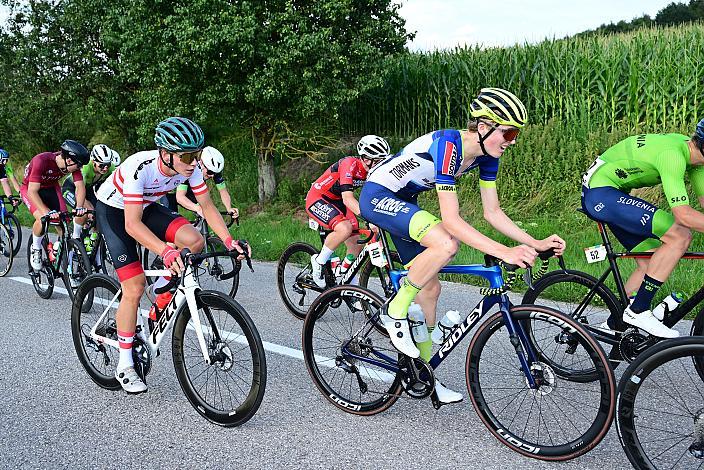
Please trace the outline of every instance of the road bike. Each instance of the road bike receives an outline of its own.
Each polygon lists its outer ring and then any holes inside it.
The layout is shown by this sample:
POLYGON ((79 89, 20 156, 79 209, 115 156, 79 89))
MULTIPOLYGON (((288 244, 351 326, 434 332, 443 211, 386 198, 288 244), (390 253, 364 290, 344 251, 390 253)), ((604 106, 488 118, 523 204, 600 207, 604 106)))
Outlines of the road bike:
MULTIPOLYGON (((420 359, 411 359, 397 351, 378 326, 380 311, 386 300, 363 287, 343 285, 326 290, 312 303, 303 327, 302 340, 304 360, 312 380, 327 400, 345 412, 361 415, 371 415, 384 411, 402 396, 418 399, 434 396, 434 372, 466 336, 479 324, 466 353, 465 377, 472 404, 484 424, 497 439, 515 451, 532 458, 547 460, 566 460, 579 456, 596 446, 608 431, 614 414, 616 390, 615 379, 604 352, 598 343, 579 322, 551 308, 533 305, 512 305, 506 293, 508 289, 497 259, 487 255, 485 265, 448 265, 440 273, 478 276, 488 280, 490 287, 482 290, 483 298, 457 326, 446 334, 438 350, 427 363, 420 359), (479 326, 480 320, 495 306, 499 310, 479 326), (363 313, 350 306, 360 302, 363 313), (526 328, 530 324, 533 334, 529 338, 526 328)), ((393 269, 390 274, 393 285, 397 290, 406 271, 393 269)), ((440 405, 434 398, 433 403, 437 409, 440 405)))
POLYGON ((42 241, 42 268, 35 271, 31 266, 31 250, 34 243, 31 236, 27 243, 27 260, 29 268, 29 275, 36 292, 44 299, 50 298, 53 292, 55 279, 61 277, 70 299, 74 299, 75 292, 82 280, 92 272, 91 264, 82 242, 70 237, 71 231, 69 231, 68 224, 76 214, 72 211, 59 212, 57 222, 53 222, 48 216, 44 216, 40 219, 42 224, 42 231, 45 235, 42 241), (48 233, 48 225, 58 225, 61 229, 57 240, 50 245, 48 233))
MULTIPOLYGON (((560 269, 549 272, 536 281, 533 289, 526 292, 523 298, 523 303, 537 303, 555 308, 569 315, 579 322, 593 335, 609 349, 609 356, 613 367, 617 367, 620 362, 631 362, 641 353, 661 340, 623 322, 622 314, 629 301, 617 260, 622 259, 651 258, 653 252, 615 252, 604 224, 597 222, 599 232, 603 241, 602 248, 608 266, 598 279, 587 273, 566 268, 562 259, 560 269), (616 319, 616 329, 605 328, 604 323, 609 316, 616 319), (616 294, 605 284, 609 276, 613 276, 616 287, 616 294)), ((663 324, 671 328, 698 308, 700 303, 704 300, 704 286, 672 311, 666 313, 663 324)), ((691 326, 691 335, 698 336, 704 335, 704 316, 699 310, 691 326)), ((704 259, 704 253, 686 252, 681 259, 704 259)), ((700 366, 704 380, 704 360, 700 366)))
MULTIPOLYGON (((186 268, 181 276, 173 276, 168 284, 156 290, 157 294, 176 288, 175 293, 169 303, 155 320, 149 319, 148 308, 139 308, 133 351, 135 369, 145 383, 166 334, 173 327, 171 347, 174 367, 181 388, 196 411, 210 422, 226 427, 242 425, 258 411, 265 392, 267 373, 264 347, 255 325, 246 311, 238 302, 220 291, 201 290, 196 272, 203 262, 214 257, 236 257, 239 253, 223 252, 192 254, 185 249, 182 253, 186 268)), ((118 391, 121 387, 115 376, 119 353, 115 315, 121 299, 121 286, 116 280, 103 274, 92 274, 81 283, 73 303, 71 325, 74 346, 79 359, 91 379, 102 388, 118 391)), ((150 270, 146 274, 151 277, 172 275, 168 270, 150 270)))
MULTIPOLYGON (((319 288, 312 278, 311 256, 320 251, 306 242, 295 242, 288 246, 281 255, 277 265, 277 284, 280 295, 289 312, 298 319, 304 319, 312 302, 320 293, 333 286, 347 284, 358 276, 359 286, 368 287, 374 286, 374 290, 383 293, 385 297, 390 297, 395 292, 388 273, 394 267, 401 267, 401 262, 397 252, 390 250, 384 231, 380 229, 376 233, 367 229, 361 229, 356 233, 363 237, 357 243, 365 246, 345 272, 340 272, 339 267, 333 268, 330 260, 322 267, 326 283, 326 288, 319 288)), ((323 228, 315 220, 309 219, 309 227, 317 232, 323 244, 330 231, 323 228)))
POLYGON ((620 441, 631 464, 638 469, 699 469, 704 468, 704 386, 697 366, 704 355, 704 337, 682 337, 669 340, 664 340, 640 354, 627 368, 619 382, 616 425, 620 441))
POLYGON ((22 240, 22 230, 21 225, 15 213, 18 206, 14 202, 21 202, 20 197, 12 196, 8 197, 0 194, 0 223, 6 227, 10 237, 12 240, 13 252, 13 256, 17 256, 21 248, 22 240))

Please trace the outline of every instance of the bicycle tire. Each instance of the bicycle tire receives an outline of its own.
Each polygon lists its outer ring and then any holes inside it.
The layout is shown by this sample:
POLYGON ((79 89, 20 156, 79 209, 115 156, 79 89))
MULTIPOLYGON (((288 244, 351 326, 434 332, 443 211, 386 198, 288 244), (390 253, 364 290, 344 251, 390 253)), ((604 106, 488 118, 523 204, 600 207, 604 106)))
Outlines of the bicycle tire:
POLYGON ((65 252, 62 256, 61 263, 62 271, 61 276, 68 294, 71 301, 73 301, 78 286, 83 279, 92 273, 92 269, 89 257, 82 242, 71 238, 67 238, 65 252), (73 258, 69 267, 69 257, 73 258))
POLYGON ((113 278, 117 279, 117 273, 106 245, 105 240, 102 234, 100 234, 98 241, 90 257, 94 260, 93 265, 95 268, 94 272, 101 272, 113 278), (97 259, 95 259, 99 257, 99 263, 97 259))
MULTIPOLYGON (((217 256, 219 257, 209 258, 202 262, 199 270, 198 279, 203 290, 214 290, 222 292, 234 298, 237 292, 239 285, 239 273, 238 269, 241 268, 241 263, 234 258, 227 256, 217 256), (229 280, 221 280, 220 275, 229 273, 235 269, 235 275, 229 280)), ((223 242, 218 237, 212 236, 207 238, 207 252, 217 252, 228 251, 223 242)))
POLYGON ((9 231, 5 225, 0 224, 0 277, 4 277, 10 270, 12 266, 14 257, 14 252, 13 241, 9 231))
POLYGON ((510 314, 515 323, 529 321, 550 323, 556 331, 567 331, 578 339, 578 349, 574 352, 591 362, 598 375, 596 380, 588 383, 574 382, 555 373, 548 364, 538 361, 529 364, 535 377, 542 378, 543 384, 536 389, 529 388, 515 351, 527 351, 528 344, 513 345, 507 331, 501 311, 492 316, 477 329, 468 349, 465 367, 467 386, 474 407, 483 423, 500 442, 522 455, 540 460, 559 461, 572 459, 587 452, 596 446, 607 433, 613 418, 616 399, 616 385, 614 375, 603 349, 587 330, 572 318, 550 308, 532 305, 511 306, 510 314), (490 371, 499 368, 497 375, 503 383, 497 389, 484 384, 490 371), (528 414, 510 416, 513 405, 530 407, 528 414), (544 415, 553 407, 559 414, 549 426, 544 415), (563 403, 579 422, 566 424, 569 415, 559 407, 563 403), (582 402, 587 393, 595 398, 589 402, 582 402), (555 442, 561 431, 564 442, 555 442), (580 396, 575 390, 586 392, 580 396), (510 388, 512 377, 515 388, 510 388), (491 346, 495 340, 499 345, 491 346), (567 394, 563 399, 561 393, 567 394))
POLYGON ((704 399, 704 388, 697 372, 690 373, 689 368, 694 359, 704 357, 704 339, 700 337, 681 337, 661 341, 638 356, 625 371, 619 383, 616 427, 620 442, 631 464, 638 469, 673 468, 699 468, 702 461, 687 454, 687 448, 681 449, 693 441, 686 433, 695 423, 695 416, 701 417, 701 403, 704 399), (684 401, 691 393, 696 401, 689 407, 684 401), (671 381, 675 374, 668 374, 667 370, 673 368, 679 380, 676 384, 671 381), (674 413, 669 414, 665 411, 673 402, 677 405, 674 413), (650 429, 655 435, 647 434, 645 429, 651 421, 655 426, 650 429), (665 382, 663 387, 657 380, 662 377, 665 382), (653 407, 653 399, 658 404, 653 407))
MULTIPOLYGON (((95 302, 96 298, 110 301, 120 289, 120 285, 116 280, 104 274, 93 274, 85 278, 76 292, 71 312, 71 329, 74 347, 79 360, 89 377, 100 387, 110 390, 119 390, 121 386, 115 376, 115 368, 118 363, 119 351, 115 348, 98 343, 90 338, 89 333, 104 311, 105 302, 95 302), (93 354, 86 348, 92 349, 93 354)), ((101 324, 103 335, 117 341, 117 328, 113 313, 101 324)))
POLYGON ((46 234, 42 242, 42 248, 44 252, 44 256, 42 262, 42 268, 38 271, 34 271, 31 267, 31 250, 33 243, 31 236, 27 242, 27 247, 26 251, 27 255, 27 263, 30 270, 29 274, 34 288, 39 296, 44 299, 49 299, 53 293, 55 281, 52 268, 48 265, 48 261, 46 257, 48 244, 46 234), (46 284, 41 282, 42 276, 46 277, 46 284))
MULTIPOLYGON (((306 314, 312 303, 305 301, 307 295, 310 291, 316 298, 318 295, 318 291, 303 287, 299 281, 300 277, 309 278, 310 268, 310 256, 318 253, 318 250, 310 244, 302 242, 297 242, 288 246, 284 251, 280 257, 277 266, 277 285, 280 296, 288 311, 296 318, 302 320, 306 318, 306 314), (290 292, 286 289, 289 285, 293 289, 299 288, 302 292, 290 292)), ((313 283, 312 278, 305 282, 313 283)))
POLYGON ((177 378, 186 397, 199 414, 211 422, 226 427, 238 426, 249 420, 256 412, 260 406, 265 392, 267 377, 266 359, 263 344, 255 325, 244 308, 238 303, 221 291, 197 291, 196 296, 201 325, 209 324, 209 332, 217 329, 217 335, 206 336, 211 357, 215 357, 215 350, 224 358, 211 365, 205 363, 195 332, 194 326, 189 326, 191 315, 186 301, 179 307, 172 337, 172 355, 177 378), (235 407, 224 406, 222 394, 225 387, 230 391, 229 383, 220 381, 219 372, 228 373, 235 368, 240 369, 241 357, 248 355, 252 359, 251 370, 246 372, 247 378, 239 380, 244 384, 244 388, 235 382, 240 390, 244 391, 245 398, 235 407), (226 319, 230 318, 234 320, 233 325, 226 328, 214 324, 213 309, 222 311, 226 319), (210 369, 206 375, 205 385, 199 387, 192 382, 201 374, 192 375, 192 367, 205 367, 210 369), (220 393, 221 406, 210 402, 206 395, 209 389, 216 390, 220 393), (248 346, 239 347, 239 351, 245 351, 243 355, 238 355, 232 346, 241 342, 240 338, 245 338, 248 346), (189 357, 193 358, 193 366, 188 367, 189 357), (241 331, 231 331, 236 327, 241 331), (191 335, 186 337, 187 330, 191 335), (220 340, 215 342, 219 334, 220 340), (227 339, 223 338, 227 332, 227 339))
MULTIPOLYGON (((521 304, 537 304, 552 308, 568 315, 589 328, 596 327, 605 322, 609 314, 620 318, 622 311, 618 297, 606 286, 602 283, 595 289, 598 281, 595 277, 583 272, 571 270, 565 271, 553 271, 545 275, 535 282, 533 289, 528 289, 522 300, 521 304), (585 300, 587 295, 594 288, 594 296, 579 312, 579 305, 585 300), (562 295, 575 300, 572 302, 555 300, 558 291, 562 295)), ((612 369, 618 367, 621 357, 618 345, 600 344, 610 353, 612 369)), ((525 328, 535 346, 538 342, 535 337, 536 333, 529 323, 525 328)), ((592 371, 584 370, 584 379, 588 380, 592 371)))
POLYGON ((399 254, 395 251, 391 251, 391 267, 380 268, 372 264, 370 259, 368 256, 361 268, 359 274, 359 285, 365 288, 369 288, 369 281, 375 271, 379 279, 384 297, 388 298, 387 293, 393 291, 388 274, 390 269, 404 269, 399 254))
POLYGON ((8 213, 6 216, 6 225, 13 241, 13 256, 17 256, 19 254, 21 247, 23 234, 22 231, 22 227, 16 215, 8 213))
POLYGON ((349 347, 360 355, 368 355, 383 348, 384 354, 399 360, 399 352, 392 346, 388 337, 383 335, 367 320, 367 316, 349 308, 350 304, 356 301, 362 302, 363 308, 378 311, 385 301, 375 293, 357 286, 342 285, 329 289, 316 298, 311 306, 303 327, 302 336, 302 346, 304 361, 310 376, 318 389, 328 401, 341 410, 355 415, 373 415, 388 409, 398 398, 402 390, 402 373, 392 375, 380 368, 373 369, 365 363, 344 353, 340 348, 349 341, 349 347), (338 372, 341 372, 341 382, 339 387, 331 382, 338 377, 338 372), (336 349, 334 359, 326 357, 331 349, 336 349), (369 386, 361 376, 365 376, 368 382, 375 381, 370 392, 369 386), (339 333, 335 333, 333 324, 336 320, 339 333), (351 332, 360 332, 364 334, 350 337, 351 332), (349 312, 346 318, 340 308, 349 312), (346 378, 350 379, 346 385, 346 378), (362 328, 365 324, 370 326, 362 328))

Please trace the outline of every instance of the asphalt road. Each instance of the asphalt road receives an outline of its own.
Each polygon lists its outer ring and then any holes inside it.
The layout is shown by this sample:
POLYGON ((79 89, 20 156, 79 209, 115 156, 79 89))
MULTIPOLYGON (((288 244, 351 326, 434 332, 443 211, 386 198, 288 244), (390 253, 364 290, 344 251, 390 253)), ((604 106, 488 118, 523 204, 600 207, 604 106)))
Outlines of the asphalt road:
MULTIPOLYGON (((401 399, 386 412, 366 418, 347 414, 330 405, 314 386, 299 355, 302 323, 287 313, 277 294, 274 263, 255 263, 255 273, 243 271, 237 300, 249 311, 267 345, 268 383, 263 403, 257 414, 242 427, 226 429, 208 423, 193 410, 178 385, 168 350, 155 360, 147 394, 136 396, 101 389, 91 381, 77 360, 70 333, 70 304, 67 296, 56 292, 50 300, 39 299, 28 280, 26 260, 21 255, 8 276, 0 279, 0 418, 0 467, 5 468, 231 468, 485 468, 489 469, 536 468, 585 469, 630 468, 613 429, 596 449, 577 459, 563 463, 545 463, 520 456, 497 441, 478 419, 467 396, 463 368, 466 342, 437 373, 446 385, 465 394, 465 402, 435 410, 429 400, 401 399)), ((447 283, 441 298, 441 311, 471 309, 480 297, 476 288, 447 283)))

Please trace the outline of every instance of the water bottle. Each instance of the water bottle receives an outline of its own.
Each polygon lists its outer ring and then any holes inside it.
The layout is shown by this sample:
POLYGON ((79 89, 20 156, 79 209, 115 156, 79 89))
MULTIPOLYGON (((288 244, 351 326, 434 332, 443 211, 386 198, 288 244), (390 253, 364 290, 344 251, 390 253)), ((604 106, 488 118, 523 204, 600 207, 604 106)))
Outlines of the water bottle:
POLYGON ((335 255, 330 258, 330 262, 333 273, 335 277, 339 276, 340 272, 339 265, 340 267, 340 260, 339 256, 335 255))
POLYGON ((61 247, 61 242, 57 239, 54 243, 49 243, 48 248, 48 256, 51 263, 53 263, 59 258, 61 247))
POLYGON ((355 256, 351 254, 347 254, 345 258, 343 259, 341 264, 340 267, 340 274, 344 274, 350 267, 355 259, 355 256))
POLYGON ((415 303, 411 303, 408 310, 408 319, 410 320, 411 332, 415 343, 422 343, 427 341, 429 337, 424 313, 419 305, 415 303))
POLYGON ((91 232, 90 235, 85 237, 83 241, 87 253, 90 254, 92 251, 95 245, 96 239, 97 241, 98 236, 97 232, 91 232))
POLYGON ((684 294, 680 292, 673 292, 666 297, 654 308, 652 312, 655 317, 660 321, 664 319, 666 314, 675 310, 684 299, 684 294))
POLYGON ((442 344, 449 335, 453 328, 460 323, 462 319, 460 313, 454 310, 449 310, 438 323, 431 336, 432 341, 436 344, 442 344))

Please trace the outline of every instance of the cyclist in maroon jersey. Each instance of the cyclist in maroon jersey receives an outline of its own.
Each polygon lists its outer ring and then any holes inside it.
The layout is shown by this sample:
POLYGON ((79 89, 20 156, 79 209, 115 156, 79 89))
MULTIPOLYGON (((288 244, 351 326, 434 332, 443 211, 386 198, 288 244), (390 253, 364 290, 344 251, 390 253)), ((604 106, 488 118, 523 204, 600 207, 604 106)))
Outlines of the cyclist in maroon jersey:
POLYGON ((89 151, 80 143, 73 140, 65 140, 61 146, 60 152, 44 152, 33 157, 25 169, 25 176, 20 190, 20 194, 29 211, 34 216, 35 221, 32 227, 33 242, 31 250, 30 263, 33 270, 40 270, 42 266, 42 251, 41 247, 43 236, 41 218, 48 215, 53 220, 58 220, 59 212, 66 211, 66 206, 59 183, 60 179, 71 172, 76 188, 76 211, 80 217, 85 211, 84 206, 86 192, 81 171, 81 167, 89 162, 89 151))
POLYGON ((322 267, 330 258, 337 247, 344 242, 347 248, 347 256, 356 257, 362 249, 356 242, 358 237, 352 237, 353 231, 359 228, 356 216, 360 213, 359 204, 353 195, 354 188, 362 186, 371 167, 378 162, 388 157, 390 152, 389 144, 383 138, 373 135, 366 135, 357 143, 358 157, 352 156, 346 157, 331 165, 312 185, 306 197, 306 210, 309 216, 325 228, 333 231, 326 238, 321 252, 311 256, 312 273, 314 282, 321 288, 326 287, 322 267))

